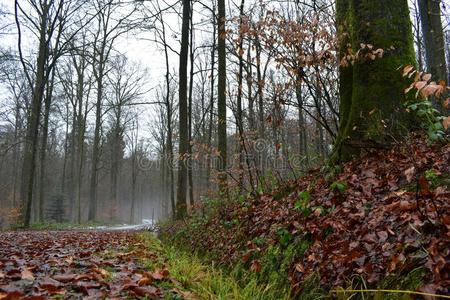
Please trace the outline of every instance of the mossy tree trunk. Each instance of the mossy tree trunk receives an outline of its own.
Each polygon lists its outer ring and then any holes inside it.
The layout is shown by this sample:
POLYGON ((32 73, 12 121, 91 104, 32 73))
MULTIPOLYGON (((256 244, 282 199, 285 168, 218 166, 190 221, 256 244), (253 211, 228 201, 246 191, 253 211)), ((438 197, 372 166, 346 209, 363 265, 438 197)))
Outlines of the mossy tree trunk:
MULTIPOLYGON (((334 163, 345 161, 358 154, 365 148, 381 147, 390 141, 390 137, 401 135, 407 127, 407 116, 401 104, 405 97, 403 91, 406 85, 399 67, 408 64, 415 64, 415 57, 412 30, 407 0, 337 0, 337 27, 339 39, 340 73, 340 127, 332 159, 334 163), (373 45, 373 49, 384 49, 383 57, 374 59, 362 57, 354 59, 354 63, 343 64, 341 60, 351 53, 355 54, 360 49, 362 44, 373 45)), ((373 51, 366 48, 361 54, 365 51, 373 51)))

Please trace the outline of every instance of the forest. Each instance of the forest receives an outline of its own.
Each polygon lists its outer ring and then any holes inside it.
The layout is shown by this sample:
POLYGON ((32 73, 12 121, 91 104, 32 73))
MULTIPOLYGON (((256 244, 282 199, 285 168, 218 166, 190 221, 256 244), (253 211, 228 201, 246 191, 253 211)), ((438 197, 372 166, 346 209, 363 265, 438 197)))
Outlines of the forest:
POLYGON ((14 0, 0 0, 0 241, 0 299, 424 299, 450 298, 450 3, 446 0, 14 0))

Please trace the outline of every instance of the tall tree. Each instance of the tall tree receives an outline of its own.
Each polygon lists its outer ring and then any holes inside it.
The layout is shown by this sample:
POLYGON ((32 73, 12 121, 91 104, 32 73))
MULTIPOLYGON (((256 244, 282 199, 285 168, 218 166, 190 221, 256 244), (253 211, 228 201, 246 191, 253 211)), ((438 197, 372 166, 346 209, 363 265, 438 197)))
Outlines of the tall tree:
POLYGON ((440 6, 441 2, 440 0, 418 0, 419 11, 422 28, 422 33, 424 38, 426 61, 427 71, 432 74, 433 78, 438 81, 439 80, 447 80, 447 74, 445 54, 445 40, 441 18, 441 10, 440 6))
POLYGON ((389 135, 400 135, 404 130, 407 120, 406 114, 400 105, 405 98, 403 91, 405 83, 401 73, 397 69, 403 65, 415 63, 415 55, 413 45, 412 31, 407 0, 338 0, 336 8, 339 43, 340 69, 340 127, 333 157, 333 161, 347 160, 353 155, 360 153, 361 149, 381 146, 388 141, 389 135), (355 55, 353 63, 346 60, 351 53, 357 53, 361 55, 355 55), (374 49, 383 49, 374 54, 374 49))
POLYGON ((189 142, 188 121, 188 110, 187 87, 187 70, 189 46, 190 5, 190 0, 183 0, 182 31, 181 46, 179 60, 179 155, 179 163, 177 192, 176 213, 176 218, 179 219, 183 218, 187 212, 187 203, 186 199, 187 187, 187 167, 186 156, 188 153, 189 142))
POLYGON ((227 143, 226 120, 227 116, 226 99, 226 37, 226 21, 225 0, 218 0, 218 19, 217 23, 218 25, 218 43, 217 41, 218 49, 218 149, 220 157, 218 166, 219 176, 219 185, 220 193, 222 194, 226 193, 227 185, 227 177, 226 173, 227 159, 227 143))
POLYGON ((93 74, 96 81, 97 93, 97 97, 95 105, 95 122, 93 146, 91 167, 89 195, 89 204, 88 221, 95 221, 97 209, 97 186, 98 168, 100 157, 100 147, 103 109, 104 87, 104 82, 106 74, 108 71, 107 64, 109 61, 111 52, 115 42, 119 36, 130 30, 130 29, 125 23, 130 16, 136 11, 136 7, 119 18, 115 17, 123 7, 120 3, 115 4, 111 1, 103 0, 97 0, 95 4, 97 25, 97 30, 94 34, 93 51, 92 56, 93 74))
MULTIPOLYGON (((65 31, 70 26, 69 22, 81 5, 75 1, 39 1, 39 3, 30 0, 21 2, 15 0, 15 19, 18 35, 17 41, 20 60, 29 86, 32 87, 32 99, 30 108, 28 112, 27 130, 26 134, 25 143, 24 157, 22 169, 22 179, 21 196, 24 206, 23 223, 26 228, 30 225, 36 167, 40 118, 42 105, 45 94, 45 89, 57 61, 66 50, 68 45, 75 35, 77 31, 71 32, 65 31), (32 35, 37 37, 38 50, 35 63, 29 64, 23 54, 22 43, 22 26, 32 32, 32 35), (65 35, 64 41, 61 40, 63 36, 63 31, 65 35)), ((88 24, 88 20, 84 26, 88 24)))

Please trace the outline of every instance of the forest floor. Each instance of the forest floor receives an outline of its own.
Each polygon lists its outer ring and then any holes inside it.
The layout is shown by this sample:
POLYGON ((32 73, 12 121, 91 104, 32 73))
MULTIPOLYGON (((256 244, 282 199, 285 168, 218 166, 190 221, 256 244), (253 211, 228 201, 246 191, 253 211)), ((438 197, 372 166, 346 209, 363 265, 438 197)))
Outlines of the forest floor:
POLYGON ((442 295, 441 298, 450 298, 450 285, 450 142, 430 143, 423 135, 414 134, 404 142, 399 143, 390 149, 369 151, 366 155, 338 167, 312 171, 290 182, 277 182, 276 177, 271 187, 262 186, 257 196, 236 198, 229 201, 212 200, 208 202, 186 222, 170 223, 162 228, 162 239, 191 251, 197 252, 206 259, 235 273, 243 282, 254 280, 259 284, 270 284, 272 295, 291 293, 295 299, 322 299, 326 298, 353 299, 366 299, 372 297, 383 299, 402 299, 408 295, 442 295))
POLYGON ((171 299, 175 300, 206 299, 262 299, 260 295, 264 293, 264 289, 253 283, 242 286, 236 280, 210 265, 203 264, 196 256, 167 245, 163 245, 155 235, 147 231, 129 230, 45 230, 0 232, 0 299, 7 300, 26 299, 30 300, 49 299, 171 299))
POLYGON ((340 167, 325 171, 315 170, 290 182, 276 183, 272 189, 262 190, 257 197, 244 197, 228 200, 211 200, 184 221, 160 224, 160 240, 147 231, 125 230, 49 230, 0 232, 0 299, 45 299, 49 298, 90 299, 252 299, 367 299, 424 299, 450 298, 450 194, 450 143, 441 142, 430 144, 423 136, 413 135, 407 141, 390 149, 373 151, 340 167))
POLYGON ((157 246, 156 238, 150 234, 135 231, 79 230, 69 231, 27 231, 5 232, 0 233, 0 299, 46 299, 50 298, 91 299, 125 299, 129 298, 164 299, 187 299, 194 297, 187 291, 183 291, 182 284, 172 277, 159 250, 155 245, 152 249, 143 245, 151 242, 157 246))

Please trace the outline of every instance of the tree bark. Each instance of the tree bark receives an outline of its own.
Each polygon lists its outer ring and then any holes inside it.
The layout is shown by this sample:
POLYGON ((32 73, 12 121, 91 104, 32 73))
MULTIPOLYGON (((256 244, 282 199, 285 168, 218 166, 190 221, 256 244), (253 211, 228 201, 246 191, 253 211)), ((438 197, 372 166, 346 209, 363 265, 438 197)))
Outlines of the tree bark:
POLYGON ((23 223, 25 228, 29 227, 31 219, 31 212, 33 200, 33 193, 36 164, 36 155, 38 146, 39 126, 42 102, 45 89, 45 67, 48 55, 48 51, 46 38, 46 34, 48 18, 48 5, 44 3, 41 18, 38 54, 36 65, 36 75, 35 84, 33 88, 33 94, 31 108, 29 112, 28 118, 25 149, 22 171, 23 181, 21 191, 21 198, 24 203, 24 210, 23 223))
POLYGON ((193 95, 194 75, 194 58, 195 60, 194 51, 194 47, 193 43, 194 35, 193 21, 192 17, 193 11, 193 7, 191 7, 190 26, 190 31, 189 54, 190 59, 189 90, 188 117, 188 156, 189 160, 188 169, 188 185, 189 203, 192 208, 194 204, 194 201, 193 172, 192 147, 192 112, 193 98, 192 100, 193 95))
POLYGON ((445 54, 445 40, 441 18, 440 0, 418 0, 419 11, 422 28, 422 32, 424 39, 427 71, 432 74, 434 81, 447 80, 447 74, 445 54))
POLYGON ((188 115, 187 82, 187 69, 189 46, 189 33, 190 11, 190 0, 183 0, 182 36, 181 44, 179 70, 179 163, 177 193, 176 214, 176 218, 180 219, 184 218, 187 212, 187 203, 186 199, 187 185, 187 164, 185 160, 188 152, 188 115))
POLYGON ((53 69, 51 78, 49 83, 47 83, 47 89, 45 98, 44 103, 44 119, 42 131, 42 137, 40 153, 40 172, 39 179, 40 177, 39 196, 39 214, 38 218, 39 222, 44 222, 45 191, 46 175, 46 157, 47 151, 48 133, 49 119, 53 88, 54 78, 54 69, 53 69))
MULTIPOLYGON (((216 24, 213 24, 213 43, 211 49, 211 69, 210 102, 209 118, 208 135, 208 147, 212 147, 213 130, 214 120, 214 105, 215 75, 215 68, 216 60, 215 62, 216 43, 217 39, 216 38, 216 34, 217 28, 216 24)), ((210 173, 211 175, 211 158, 209 155, 207 159, 206 171, 207 189, 209 190, 211 186, 210 173)), ((212 12, 212 18, 215 22, 216 20, 215 7, 213 7, 212 12)))
POLYGON ((401 73, 398 69, 402 65, 415 64, 415 58, 411 25, 407 0, 337 0, 337 27, 339 40, 340 70, 340 127, 332 159, 333 162, 345 161, 360 153, 362 148, 369 148, 390 143, 390 136, 401 136, 405 131, 408 121, 407 115, 401 105, 405 98, 403 91, 406 85, 401 73), (342 59, 348 54, 348 48, 352 49, 354 54, 360 48, 360 44, 372 44, 375 49, 380 48, 385 50, 384 56, 375 60, 365 59, 357 59, 354 65, 342 63, 342 59))
POLYGON ((227 164, 227 139, 226 124, 227 120, 226 101, 226 46, 225 42, 226 38, 226 29, 225 0, 219 0, 218 3, 218 77, 218 140, 219 162, 218 166, 219 176, 219 192, 224 196, 227 192, 227 176, 226 172, 227 164))
MULTIPOLYGON (((89 194, 89 204, 88 221, 95 221, 97 212, 97 175, 99 158, 100 150, 100 137, 102 109, 103 87, 103 65, 101 65, 98 71, 97 86, 97 92, 96 111, 93 148, 91 166, 91 172, 89 194)), ((103 59, 100 55, 100 63, 102 64, 103 59)))

